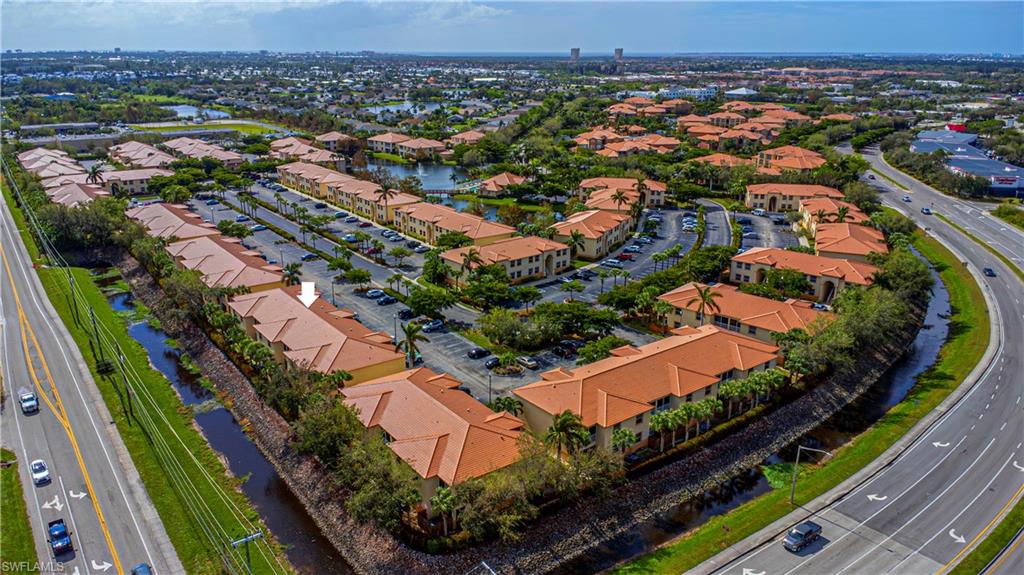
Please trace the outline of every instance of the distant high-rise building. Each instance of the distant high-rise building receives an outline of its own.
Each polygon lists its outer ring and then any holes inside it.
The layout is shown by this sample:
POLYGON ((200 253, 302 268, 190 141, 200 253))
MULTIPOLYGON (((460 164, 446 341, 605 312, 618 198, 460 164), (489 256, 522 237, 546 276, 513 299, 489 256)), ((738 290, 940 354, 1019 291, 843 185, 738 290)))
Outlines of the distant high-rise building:
POLYGON ((115 47, 114 49, 114 53, 120 53, 121 49, 120 47, 115 47))
POLYGON ((623 59, 623 49, 621 48, 616 48, 614 52, 614 58, 617 63, 621 63, 623 59))
POLYGON ((571 63, 576 64, 579 60, 580 52, 580 48, 572 48, 570 52, 570 59, 571 63))

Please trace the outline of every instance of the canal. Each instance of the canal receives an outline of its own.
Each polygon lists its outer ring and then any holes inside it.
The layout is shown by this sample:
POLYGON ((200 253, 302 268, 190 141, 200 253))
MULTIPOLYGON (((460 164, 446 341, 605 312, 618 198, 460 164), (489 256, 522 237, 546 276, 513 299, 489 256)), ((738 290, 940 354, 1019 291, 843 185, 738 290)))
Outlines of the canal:
POLYGON ((600 572, 628 559, 650 552, 659 546, 701 525, 713 517, 723 514, 773 489, 762 471, 763 466, 794 461, 796 445, 831 450, 837 449, 864 431, 904 398, 916 382, 916 378, 934 363, 949 331, 950 302, 948 293, 935 270, 931 269, 935 285, 922 327, 909 350, 868 390, 845 408, 786 448, 762 462, 760 466, 746 471, 701 496, 678 505, 629 533, 615 538, 593 551, 565 564, 553 573, 560 575, 600 572))
MULTIPOLYGON (((144 321, 129 325, 129 334, 145 348, 153 366, 170 381, 184 404, 194 410, 196 423, 211 446, 227 463, 232 475, 243 479, 241 488, 277 541, 285 547, 288 560, 299 573, 349 575, 355 572, 322 534, 303 506, 259 449, 249 438, 229 411, 218 403, 213 391, 202 385, 200 379, 183 365, 180 351, 169 345, 168 334, 144 321)), ((131 293, 119 293, 108 297, 112 307, 118 312, 132 312, 136 307, 131 293)))

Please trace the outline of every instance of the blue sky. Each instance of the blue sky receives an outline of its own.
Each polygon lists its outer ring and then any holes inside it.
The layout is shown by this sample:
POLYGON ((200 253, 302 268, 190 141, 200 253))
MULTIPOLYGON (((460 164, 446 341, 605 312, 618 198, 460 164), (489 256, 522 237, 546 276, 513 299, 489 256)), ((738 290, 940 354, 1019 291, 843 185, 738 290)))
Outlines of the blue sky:
POLYGON ((805 52, 1020 53, 1024 50, 1024 2, 856 2, 850 1, 756 2, 589 2, 497 2, 458 0, 434 2, 307 0, 198 1, 194 0, 92 0, 53 2, 48 0, 3 0, 0 17, 0 47, 28 50, 127 49, 330 51, 370 50, 400 52, 567 52, 570 47, 580 47, 584 55, 608 54, 617 46, 629 53, 721 52, 805 52))

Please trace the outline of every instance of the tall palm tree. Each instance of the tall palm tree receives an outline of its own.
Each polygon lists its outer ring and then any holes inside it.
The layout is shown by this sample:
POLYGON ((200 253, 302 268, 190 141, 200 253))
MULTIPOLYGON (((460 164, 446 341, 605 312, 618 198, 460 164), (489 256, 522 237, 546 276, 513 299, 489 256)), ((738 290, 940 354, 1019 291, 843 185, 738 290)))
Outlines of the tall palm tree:
POLYGON ((557 457, 561 457, 563 446, 569 454, 575 453, 581 447, 590 442, 589 432, 584 428, 580 417, 569 410, 565 410, 554 418, 543 439, 549 444, 554 444, 557 457))
POLYGON ((659 252, 652 255, 652 259, 655 264, 655 271, 658 271, 662 263, 666 261, 669 257, 667 253, 659 252))
POLYGON ((605 280, 609 277, 609 273, 606 269, 602 268, 598 270, 597 274, 599 278, 600 282, 600 293, 604 294, 603 293, 605 280))
POLYGON ((97 162, 90 166, 87 172, 86 183, 93 184, 101 184, 104 180, 103 163, 97 162))
POLYGON ((283 270, 283 278, 286 286, 292 286, 301 282, 301 265, 297 262, 286 264, 283 270))
POLYGON ((840 206, 837 210, 833 215, 833 221, 836 223, 844 223, 849 216, 849 206, 840 206))
POLYGON ((382 201, 384 205, 384 211, 383 220, 385 223, 389 221, 389 201, 394 198, 397 194, 396 190, 387 188, 386 186, 382 186, 374 193, 378 201, 382 201))
POLYGON ((617 211, 621 211, 621 206, 628 201, 627 193, 623 189, 618 189, 614 191, 610 197, 612 199, 616 206, 617 211))
POLYGON ((566 241, 566 245, 571 248, 571 256, 574 260, 579 249, 579 248, 583 246, 585 238, 582 232, 578 230, 572 230, 569 235, 566 241))
POLYGON ((662 411, 653 414, 650 419, 650 428, 651 430, 659 433, 660 443, 660 451, 663 452, 664 448, 666 431, 672 426, 671 412, 666 412, 662 411))
POLYGON ((490 407, 496 412, 504 411, 514 416, 517 416, 523 412, 523 405, 521 401, 511 396, 500 396, 502 397, 495 398, 490 407))
POLYGON ((432 509, 440 514, 442 518, 444 534, 447 538, 448 532, 448 525, 447 516, 454 511, 455 503, 455 498, 450 488, 446 487, 440 487, 430 501, 432 509))
POLYGON ((698 306, 697 310, 701 326, 703 326, 707 311, 710 310, 716 312, 720 312, 720 306, 713 300, 722 295, 714 291, 711 286, 697 286, 697 296, 688 301, 686 305, 688 307, 695 304, 698 306))
POLYGON ((463 257, 460 269, 463 273, 469 272, 470 274, 476 268, 482 264, 482 259, 478 250, 474 247, 470 247, 463 256, 463 257))
POLYGON ((429 342, 430 340, 422 334, 422 324, 409 322, 402 325, 402 330, 404 339, 395 344, 395 352, 403 351, 406 357, 406 366, 409 370, 413 367, 418 349, 418 342, 429 342))

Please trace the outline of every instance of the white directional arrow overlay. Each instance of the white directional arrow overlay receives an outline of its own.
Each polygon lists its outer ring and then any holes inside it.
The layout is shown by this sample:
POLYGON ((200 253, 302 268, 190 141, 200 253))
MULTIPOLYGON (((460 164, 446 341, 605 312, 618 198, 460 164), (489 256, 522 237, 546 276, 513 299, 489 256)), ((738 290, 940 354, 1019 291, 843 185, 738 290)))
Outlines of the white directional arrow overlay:
POLYGON ((756 571, 753 569, 748 568, 744 568, 742 573, 744 574, 742 575, 765 575, 765 571, 756 571))
POLYGON ((302 281, 301 284, 301 292, 298 297, 301 302, 308 308, 315 302, 318 297, 315 290, 315 282, 302 281))
POLYGON ((872 501, 885 501, 887 498, 887 496, 880 496, 876 494, 870 494, 866 496, 868 497, 867 498, 872 501))
POLYGON ((951 538, 952 538, 957 542, 962 544, 966 542, 965 538, 962 536, 958 535, 955 533, 955 529, 950 529, 948 533, 951 538))
POLYGON ((59 495, 55 495, 52 501, 45 502, 42 507, 46 509, 54 509, 59 512, 62 510, 64 506, 59 499, 59 495))
POLYGON ((1013 461, 1013 466, 1020 471, 1024 472, 1024 466, 1021 466, 1017 461, 1013 461))
POLYGON ((101 565, 99 562, 98 564, 94 558, 91 562, 92 569, 100 571, 105 572, 110 569, 113 565, 105 560, 101 565))
POLYGON ((86 493, 82 492, 76 492, 73 490, 69 490, 68 495, 73 498, 80 499, 86 497, 86 493))
POLYGON ((72 574, 73 575, 80 575, 79 567, 77 566, 75 566, 73 571, 72 574))
POLYGON ((947 442, 941 442, 935 441, 937 442, 933 442, 933 446, 941 448, 949 447, 947 446, 951 445, 947 442))

